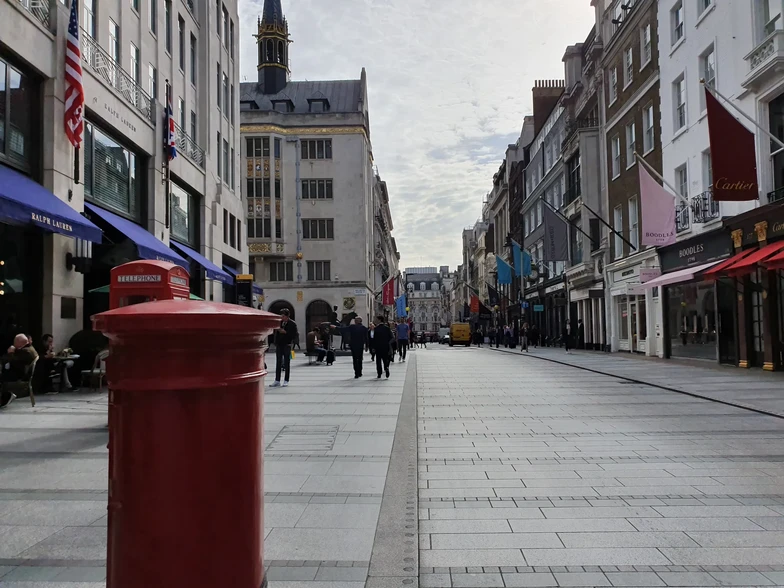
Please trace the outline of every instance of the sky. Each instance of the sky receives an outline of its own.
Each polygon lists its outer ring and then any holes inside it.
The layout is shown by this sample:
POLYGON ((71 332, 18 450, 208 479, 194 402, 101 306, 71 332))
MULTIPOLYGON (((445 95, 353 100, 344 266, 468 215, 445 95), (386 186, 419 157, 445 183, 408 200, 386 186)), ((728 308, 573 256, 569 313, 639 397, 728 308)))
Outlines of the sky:
MULTIPOLYGON (((524 116, 532 113, 531 89, 537 79, 563 79, 562 57, 567 46, 584 41, 594 23, 594 11, 589 0, 281 0, 293 42, 289 49, 293 80, 359 79, 362 67, 367 69, 371 139, 375 163, 382 179, 387 182, 396 242, 401 256, 400 267, 449 265, 453 270, 461 261, 461 231, 480 218, 482 202, 492 186, 492 178, 504 157, 507 145, 518 140, 524 116)), ((239 0, 241 63, 241 77, 250 81, 257 79, 254 33, 264 0, 239 0)))

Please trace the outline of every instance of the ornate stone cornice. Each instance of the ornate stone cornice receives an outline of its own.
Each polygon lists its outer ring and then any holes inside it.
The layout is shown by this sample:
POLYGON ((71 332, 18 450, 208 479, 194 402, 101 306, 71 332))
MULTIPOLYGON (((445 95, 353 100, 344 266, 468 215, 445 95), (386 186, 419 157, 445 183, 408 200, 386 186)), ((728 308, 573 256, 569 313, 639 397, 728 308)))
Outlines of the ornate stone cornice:
POLYGON ((242 124, 239 131, 243 134, 269 134, 292 135, 336 135, 363 134, 367 139, 367 134, 363 126, 307 127, 285 127, 273 124, 242 124))

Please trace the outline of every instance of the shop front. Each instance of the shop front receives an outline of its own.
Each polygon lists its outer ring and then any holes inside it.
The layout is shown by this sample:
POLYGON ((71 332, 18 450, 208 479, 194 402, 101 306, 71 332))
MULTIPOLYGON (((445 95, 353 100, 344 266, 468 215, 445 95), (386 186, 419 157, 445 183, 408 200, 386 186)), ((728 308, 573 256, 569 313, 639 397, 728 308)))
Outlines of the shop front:
POLYGON ((549 285, 543 285, 536 289, 529 289, 525 297, 525 307, 523 311, 523 321, 528 322, 530 326, 536 325, 540 336, 540 341, 543 346, 551 346, 560 345, 560 338, 567 315, 569 307, 567 303, 565 282, 560 277, 557 281, 553 280, 549 285))
POLYGON ((653 248, 619 262, 614 262, 612 269, 608 267, 606 273, 609 284, 609 296, 607 312, 609 322, 611 351, 626 351, 636 353, 645 353, 649 351, 648 330, 648 309, 646 305, 645 289, 641 286, 641 274, 657 266, 656 252, 653 248))
POLYGON ((735 364, 735 334, 733 308, 732 284, 724 280, 713 280, 707 273, 731 254, 731 240, 726 229, 717 229, 659 249, 660 275, 651 279, 643 279, 643 286, 647 293, 648 305, 654 313, 658 355, 662 357, 718 361, 735 364))
POLYGON ((784 204, 777 203, 763 206, 728 220, 726 224, 730 232, 734 253, 732 257, 710 269, 706 274, 710 278, 732 284, 732 304, 735 315, 735 327, 737 334, 737 365, 742 368, 759 367, 769 371, 784 369, 784 295, 784 210, 784 204))

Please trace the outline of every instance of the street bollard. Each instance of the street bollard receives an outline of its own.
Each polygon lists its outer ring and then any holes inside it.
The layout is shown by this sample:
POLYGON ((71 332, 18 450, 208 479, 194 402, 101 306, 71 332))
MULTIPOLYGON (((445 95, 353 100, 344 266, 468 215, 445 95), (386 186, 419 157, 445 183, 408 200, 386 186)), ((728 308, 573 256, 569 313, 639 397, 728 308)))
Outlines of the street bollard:
POLYGON ((109 386, 109 478, 107 572, 107 588, 259 588, 266 585, 263 560, 263 384, 264 368, 262 339, 281 323, 280 316, 231 304, 166 300, 118 308, 92 317, 95 328, 111 340, 106 372, 109 386))

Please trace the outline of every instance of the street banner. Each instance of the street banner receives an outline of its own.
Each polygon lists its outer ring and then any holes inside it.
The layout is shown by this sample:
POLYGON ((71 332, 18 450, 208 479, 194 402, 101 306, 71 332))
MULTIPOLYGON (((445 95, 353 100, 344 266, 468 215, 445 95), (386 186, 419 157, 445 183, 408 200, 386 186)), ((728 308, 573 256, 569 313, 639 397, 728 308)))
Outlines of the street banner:
POLYGON ((651 176, 644 165, 638 165, 639 171, 640 194, 642 222, 642 245, 660 246, 672 244, 676 241, 675 208, 675 197, 671 194, 651 176))
POLYGON ((479 311, 480 302, 478 296, 474 295, 472 295, 470 299, 470 312, 473 313, 478 313, 479 311))
POLYGON ((508 285, 512 283, 512 267, 498 255, 496 255, 497 265, 497 276, 498 284, 503 285, 508 285))
POLYGON ((408 316, 406 309, 407 303, 406 295, 402 295, 396 299, 396 314, 398 318, 404 318, 408 316))
POLYGON ((488 303, 492 308, 500 303, 500 297, 498 291, 493 287, 488 284, 488 303))
POLYGON ((755 135, 734 117, 705 86, 705 92, 713 180, 713 201, 746 201, 757 200, 759 196, 755 140, 755 135))
POLYGON ((513 240, 512 241, 514 262, 515 276, 520 277, 526 277, 530 275, 531 271, 531 257, 529 253, 523 250, 520 244, 513 240))
POLYGON ((393 277, 383 284, 382 289, 382 306, 391 306, 395 304, 395 278, 393 277))
POLYGON ((480 303, 479 306, 479 320, 492 320, 492 313, 485 305, 480 303))
POLYGON ((544 239, 543 262, 569 261, 569 230, 566 222, 562 219, 551 209, 549 205, 544 204, 544 239))

